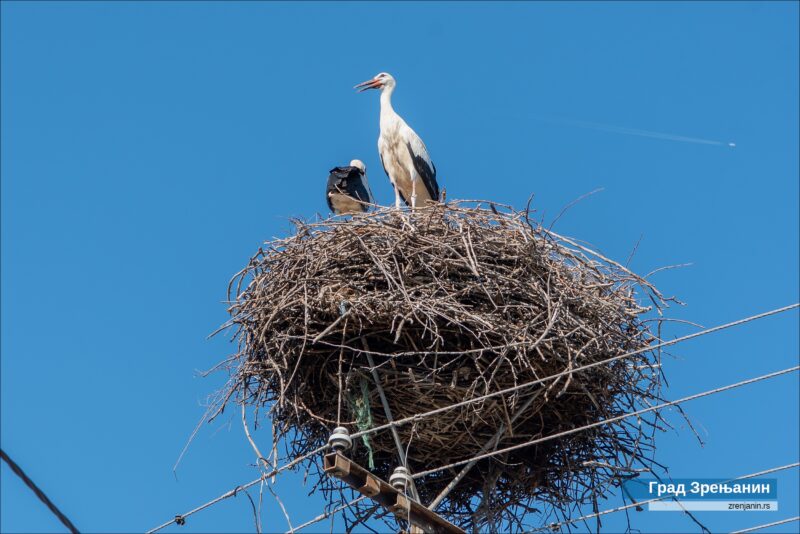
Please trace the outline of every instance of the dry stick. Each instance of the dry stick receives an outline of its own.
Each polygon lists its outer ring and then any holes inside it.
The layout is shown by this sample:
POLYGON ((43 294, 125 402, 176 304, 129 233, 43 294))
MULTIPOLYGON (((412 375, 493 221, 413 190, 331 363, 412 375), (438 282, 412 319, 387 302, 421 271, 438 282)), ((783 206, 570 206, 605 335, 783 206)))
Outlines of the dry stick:
MULTIPOLYGON (((265 486, 268 482, 266 480, 262 480, 259 489, 259 503, 258 507, 259 511, 263 509, 263 491, 265 486)), ((261 533, 262 521, 259 513, 258 522, 258 528, 259 534, 261 533)), ((274 478, 273 481, 274 484, 274 478)))
MULTIPOLYGON (((428 506, 429 510, 434 510, 466 475, 477 462, 477 460, 468 463, 454 478, 434 499, 428 506)), ((482 448, 480 452, 483 453, 495 445, 506 431, 506 424, 502 423, 497 432, 482 448)), ((515 413, 511 418, 509 423, 513 424, 518 418, 533 402, 540 395, 541 391, 540 389, 526 401, 515 413)), ((512 428, 509 424, 508 429, 512 428)))
MULTIPOLYGON (((342 379, 342 370, 344 351, 344 347, 342 347, 339 352, 338 371, 338 384, 337 407, 337 426, 341 426, 342 396, 343 398, 342 379)), ((346 331, 347 323, 345 323, 342 333, 343 344, 346 331)), ((345 315, 349 314, 350 310, 348 310, 345 315)))
POLYGON ((207 418, 207 417, 211 410, 211 408, 206 410, 203 416, 198 422, 187 441, 179 455, 173 467, 173 473, 175 474, 179 465, 189 446, 207 418))
POLYGON ((245 491, 244 493, 247 497, 251 505, 254 517, 254 521, 256 529, 256 534, 261 534, 261 528, 259 516, 256 506, 255 502, 249 492, 245 491))
POLYGON ((271 487, 270 485, 267 485, 267 488, 276 500, 280 507, 287 522, 289 528, 289 532, 293 533, 294 531, 289 516, 285 507, 281 500, 271 487))
POLYGON ((780 308, 714 327, 668 341, 632 351, 619 355, 545 377, 476 397, 460 402, 404 418, 363 431, 357 432, 350 437, 354 438, 374 433, 410 422, 482 401, 495 396, 510 393, 559 378, 567 375, 603 365, 639 354, 672 345, 698 337, 733 327, 800 307, 800 302, 780 308))
MULTIPOLYGON (((325 519, 367 498, 367 496, 361 496, 357 498, 334 509, 324 513, 294 528, 292 532, 297 532, 309 526, 325 519)), ((287 534, 291 534, 287 530, 287 534)))
POLYGON ((350 314, 351 310, 347 310, 344 314, 341 315, 332 323, 312 340, 312 344, 314 344, 324 337, 329 333, 337 326, 339 322, 343 320, 350 314))
MULTIPOLYGON (((351 437, 355 438, 371 434, 453 409, 481 401, 491 397, 515 391, 538 384, 545 381, 554 379, 569 373, 559 373, 542 379, 499 391, 405 418, 361 432, 354 433, 351 437)), ((791 305, 776 309, 698 332, 644 349, 631 352, 592 364, 574 369, 570 372, 576 372, 589 368, 651 350, 671 345, 697 337, 729 328, 797 308, 800 303, 791 305)), ((239 490, 246 489, 260 482, 262 478, 258 478, 243 485, 234 488, 214 499, 160 525, 150 530, 145 534, 152 534, 176 522, 177 518, 183 519, 207 508, 221 501, 236 495, 239 490)), ((265 476, 272 477, 328 449, 330 447, 326 444, 296 458, 290 462, 273 470, 265 476)))
MULTIPOLYGON (((658 501, 674 498, 674 496, 668 494, 661 496, 646 500, 640 501, 614 508, 605 510, 595 513, 582 516, 577 518, 555 523, 528 532, 525 534, 532 534, 538 532, 554 530, 562 526, 575 523, 589 519, 625 510, 658 501)), ((749 479, 793 468, 800 466, 800 462, 789 464, 737 477, 725 482, 749 479)))
MULTIPOLYGON (((308 316, 307 293, 307 287, 304 283, 304 297, 303 301, 304 305, 304 330, 305 334, 303 338, 303 343, 293 371, 286 383, 282 389, 283 393, 287 390, 299 368, 304 354, 308 339, 307 340, 308 326, 308 316)), ((283 394, 282 392, 280 403, 283 403, 283 394)), ((342 319, 344 315, 339 318, 342 319)))
POLYGON ((337 427, 341 426, 342 399, 343 394, 342 385, 342 370, 343 356, 344 348, 340 349, 339 357, 337 378, 338 382, 337 409, 337 427))
POLYGON ((246 408, 243 402, 241 406, 242 416, 242 422, 245 434, 259 461, 262 462, 264 467, 267 468, 271 467, 261 453, 255 442, 250 434, 246 418, 246 408))
POLYGON ((603 425, 613 423, 627 418, 643 414, 714 394, 800 370, 800 366, 796 366, 739 382, 672 401, 667 402, 590 424, 533 440, 488 453, 482 454, 469 459, 456 462, 415 474, 412 478, 420 478, 441 471, 469 463, 533 445, 603 425))
MULTIPOLYGON (((369 349, 366 339, 361 337, 365 349, 368 362, 370 366, 373 379, 376 385, 383 408, 388 421, 393 422, 392 413, 380 382, 379 376, 369 349)), ((391 431, 398 451, 399 458, 401 465, 408 470, 407 459, 403 446, 396 428, 392 427, 391 431)), ((419 502, 419 497, 413 480, 409 488, 412 497, 419 502)))
MULTIPOLYGON (((558 375, 552 375, 539 380, 545 381, 560 376, 564 376, 580 369, 595 367, 618 360, 675 344, 707 334, 787 311, 800 307, 800 302, 790 305, 704 330, 655 345, 651 345, 604 360, 599 361, 571 371, 566 371, 558 375)), ((528 341, 459 351, 437 351, 438 355, 459 355, 495 351, 520 346, 528 346, 528 341)), ((373 354, 395 358, 408 355, 425 354, 419 351, 408 351, 394 354, 372 351, 373 354)), ((492 395, 497 395, 518 390, 540 382, 535 381, 496 392, 492 395)), ((322 341, 321 343, 334 347, 341 347, 339 345, 322 341)))
POLYGON ((780 525, 796 521, 800 521, 800 516, 796 516, 794 517, 785 519, 744 529, 731 532, 731 534, 742 534, 752 532, 766 528, 780 525))
POLYGON ((660 292, 657 291, 653 285, 644 278, 634 273, 624 266, 587 247, 581 245, 573 240, 547 229, 548 234, 581 250, 603 261, 620 269, 635 279, 644 287, 649 289, 654 292, 656 296, 661 296, 660 292))
MULTIPOLYGON (((242 405, 242 422, 246 436, 256 454, 258 459, 263 463, 262 468, 266 471, 267 468, 271 467, 260 451, 250 434, 246 418, 246 410, 244 402, 242 405)), ((271 493, 278 503, 285 517, 290 530, 292 529, 291 521, 283 504, 268 482, 267 483, 267 490, 271 493)), ((256 517, 258 526, 260 524, 260 508, 259 513, 256 517)), ((261 480, 264 482, 268 479, 264 475, 261 480)))
MULTIPOLYGON (((176 473, 178 466, 182 460, 190 445, 205 421, 210 421, 209 416, 216 405, 213 402, 210 407, 206 411, 203 416, 199 421, 190 435, 173 467, 173 473, 176 473)), ((232 387, 230 391, 222 402, 223 407, 227 401, 235 390, 236 389, 232 387)), ((232 384, 233 380, 232 378, 228 380, 228 384, 232 384)), ((219 410, 216 410, 212 418, 216 416, 219 410)), ((204 372, 207 373, 211 372, 211 370, 204 372)))
POLYGON ((328 449, 329 445, 324 445, 316 449, 296 458, 288 463, 265 474, 261 477, 255 479, 245 484, 232 489, 214 499, 168 521, 146 532, 146 534, 152 534, 180 520, 181 521, 190 516, 207 508, 216 504, 221 501, 234 496, 240 491, 245 490, 259 483, 265 478, 269 478, 295 466, 304 461, 328 449))
MULTIPOLYGON (((367 359, 370 366, 373 379, 376 384, 380 399, 387 419, 390 423, 393 422, 393 417, 378 376, 374 361, 369 353, 366 353, 367 359)), ((392 426, 391 431, 398 451, 398 455, 401 465, 405 467, 407 463, 403 446, 396 428, 392 426)))
POLYGON ((556 217, 550 224, 547 231, 550 231, 558 220, 572 207, 584 199, 599 192, 605 191, 603 187, 600 187, 590 192, 586 193, 575 199, 563 207, 560 213, 556 217))

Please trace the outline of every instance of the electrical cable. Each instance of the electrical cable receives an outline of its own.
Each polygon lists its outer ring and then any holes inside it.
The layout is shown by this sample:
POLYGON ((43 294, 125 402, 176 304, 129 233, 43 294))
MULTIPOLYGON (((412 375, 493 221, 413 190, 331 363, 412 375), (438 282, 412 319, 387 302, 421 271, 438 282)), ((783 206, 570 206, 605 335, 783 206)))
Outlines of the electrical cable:
POLYGON ((796 516, 794 517, 785 519, 744 529, 731 532, 731 534, 743 534, 752 532, 766 528, 780 525, 796 521, 800 521, 800 516, 796 516))
POLYGON ((0 450, 0 458, 8 464, 11 469, 34 493, 41 502, 58 518, 61 523, 69 529, 72 534, 79 534, 78 530, 74 525, 55 505, 47 496, 27 475, 1 448, 0 450))
MULTIPOLYGON (((638 350, 630 352, 560 373, 470 399, 444 407, 408 417, 352 434, 351 438, 355 438, 376 433, 386 429, 396 427, 453 409, 475 403, 495 396, 513 392, 528 387, 559 378, 568 374, 595 367, 645 352, 672 345, 698 337, 730 328, 791 310, 800 307, 800 302, 790 305, 775 309, 697 332, 638 350)), ((146 532, 146 534, 152 534, 174 523, 183 524, 185 518, 228 498, 236 495, 238 491, 254 486, 261 481, 262 476, 245 484, 234 488, 214 499, 172 519, 146 532)), ((329 445, 325 444, 264 475, 265 478, 270 478, 316 455, 329 449, 329 445)))
POLYGON ((448 469, 515 450, 530 446, 599 426, 616 422, 631 417, 654 411, 693 400, 775 377, 800 370, 800 366, 789 368, 703 392, 672 401, 667 402, 586 425, 504 448, 489 452, 432 469, 415 473, 412 478, 419 478, 448 469))

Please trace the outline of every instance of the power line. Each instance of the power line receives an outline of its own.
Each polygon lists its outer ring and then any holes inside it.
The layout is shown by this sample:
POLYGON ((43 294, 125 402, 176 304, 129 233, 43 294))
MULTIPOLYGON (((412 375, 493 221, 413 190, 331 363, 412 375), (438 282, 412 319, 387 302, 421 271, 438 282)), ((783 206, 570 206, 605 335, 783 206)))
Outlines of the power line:
POLYGON ((290 534, 301 530, 309 526, 325 519, 330 516, 351 506, 367 498, 367 496, 363 495, 336 508, 322 514, 309 521, 298 526, 287 532, 286 534, 290 534))
POLYGON ((0 456, 9 466, 14 473, 30 488, 43 504, 59 519, 61 523, 69 529, 72 534, 79 534, 79 532, 72 522, 64 515, 46 495, 26 474, 1 448, 0 450, 0 456))
POLYGON ((794 517, 785 519, 778 521, 760 525, 741 530, 734 531, 730 534, 742 534, 752 532, 766 528, 780 525, 796 521, 800 521, 800 516, 796 516, 794 517))
POLYGON ((424 418, 485 400, 489 398, 510 393, 578 372, 600 366, 646 352, 672 345, 698 337, 720 331, 774 315, 800 307, 800 302, 787 306, 707 329, 671 340, 632 351, 603 360, 597 361, 586 365, 497 391, 422 413, 406 417, 390 423, 385 424, 352 434, 351 439, 374 433, 424 418))
POLYGON ((296 458, 288 463, 269 472, 243 485, 238 486, 212 500, 197 507, 183 514, 177 515, 172 519, 146 532, 146 534, 152 534, 174 523, 183 524, 186 518, 211 506, 223 500, 237 495, 239 491, 245 490, 292 467, 328 448, 326 445, 296 458))
MULTIPOLYGON (((465 466, 430 503, 427 507, 434 511, 438 506, 456 486, 470 471, 477 461, 471 461, 465 466)), ((529 407, 538 397, 542 390, 539 390, 520 406, 509 420, 508 424, 512 425, 529 407)), ((497 444, 500 439, 506 432, 506 423, 501 423, 497 431, 492 438, 488 440, 479 452, 482 453, 488 450, 497 444)))
MULTIPOLYGON (((377 389, 384 411, 387 421, 392 422, 394 419, 379 377, 378 370, 375 365, 371 354, 366 352, 367 359, 371 369, 371 373, 377 389)), ((410 472, 407 463, 407 457, 398 432, 396 428, 392 426, 391 431, 398 453, 400 464, 410 472)), ((414 500, 419 500, 419 496, 415 484, 412 482, 409 486, 409 493, 414 500)), ((366 339, 362 338, 362 342, 368 352, 369 351, 366 339)))
MULTIPOLYGON (((580 517, 551 524, 528 532, 528 534, 545 531, 553 531, 558 528, 565 525, 572 524, 589 519, 625 510, 658 501, 673 498, 673 495, 666 495, 642 501, 634 502, 630 504, 586 515, 580 517)), ((769 469, 762 471, 740 476, 727 481, 728 482, 758 477, 800 466, 800 462, 793 463, 769 469)))
MULTIPOLYGON (((482 401, 495 396, 513 392, 528 387, 559 378, 568 374, 595 367, 614 361, 675 344, 708 334, 720 331, 791 310, 800 307, 800 302, 779 308, 707 329, 672 340, 620 355, 560 373, 470 399, 444 407, 408 417, 352 434, 351 438, 355 438, 376 433, 386 429, 396 427, 453 409, 482 401)), ((214 499, 166 522, 150 530, 145 534, 152 534, 176 522, 182 523, 186 518, 223 500, 236 495, 238 491, 249 488, 259 483, 263 479, 259 477, 245 484, 234 488, 214 499)), ((269 478, 298 464, 303 461, 329 449, 329 445, 325 444, 264 475, 264 478, 269 478)))
POLYGON ((561 437, 599 426, 616 422, 624 419, 696 399, 725 391, 792 372, 800 370, 800 366, 785 369, 700 393, 672 401, 663 403, 653 406, 607 419, 526 442, 476 456, 472 458, 455 462, 429 470, 419 472, 413 475, 413 478, 419 478, 451 468, 467 464, 473 461, 480 460, 561 437))

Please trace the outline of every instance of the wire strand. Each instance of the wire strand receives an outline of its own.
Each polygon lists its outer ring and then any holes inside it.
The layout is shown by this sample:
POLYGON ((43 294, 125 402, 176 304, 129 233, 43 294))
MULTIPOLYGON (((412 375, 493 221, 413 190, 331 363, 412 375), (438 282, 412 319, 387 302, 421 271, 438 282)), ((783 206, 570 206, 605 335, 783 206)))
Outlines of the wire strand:
POLYGON ((71 533, 75 534, 79 534, 78 530, 75 526, 55 505, 47 496, 8 455, 0 448, 0 457, 8 464, 11 469, 34 493, 37 497, 59 520, 62 524, 68 528, 71 533))
POLYGON ((669 346, 702 336, 737 326, 784 312, 800 307, 800 302, 791 305, 779 308, 697 332, 671 340, 629 352, 545 377, 466 400, 419 414, 410 416, 366 430, 354 433, 351 437, 355 438, 374 433, 390 428, 399 426, 434 415, 482 401, 496 396, 510 393, 559 378, 570 374, 597 367, 619 360, 643 353, 669 346))
MULTIPOLYGON (((558 378, 567 374, 576 372, 652 350, 672 345, 698 337, 720 331, 791 310, 800 307, 800 303, 795 303, 704 330, 639 350, 630 352, 588 365, 509 388, 419 414, 396 420, 396 421, 351 434, 352 439, 366 435, 370 435, 392 427, 396 427, 453 409, 481 401, 496 396, 512 392, 558 378)), ((261 476, 245 484, 234 488, 214 499, 166 522, 146 532, 146 534, 152 534, 172 524, 182 520, 219 502, 235 495, 239 491, 253 486, 261 481, 261 476)), ((268 478, 278 474, 328 449, 329 445, 325 444, 264 475, 268 478)))
MULTIPOLYGON (((306 522, 294 528, 292 532, 297 532, 309 526, 325 519, 336 513, 345 509, 367 498, 368 497, 363 495, 334 509, 319 515, 313 519, 306 522)), ((285 534, 291 534, 288 530, 285 534)))
POLYGON ((796 516, 794 517, 788 518, 781 520, 744 529, 731 532, 731 534, 743 534, 752 532, 766 528, 780 525, 796 521, 800 521, 800 516, 796 516))
POLYGON ((325 445, 296 458, 288 463, 269 472, 243 485, 238 486, 212 500, 197 507, 183 514, 176 515, 174 518, 146 532, 146 534, 151 534, 159 531, 174 523, 183 524, 186 518, 211 506, 221 501, 231 497, 237 495, 239 491, 245 490, 261 482, 262 479, 270 478, 286 470, 291 468, 305 460, 327 449, 329 445, 325 445))
POLYGON ((685 397, 607 419, 526 442, 483 454, 435 468, 413 474, 413 478, 419 478, 448 469, 467 464, 475 460, 480 460, 561 437, 599 426, 616 422, 631 417, 661 409, 725 391, 772 378, 800 370, 800 365, 771 373, 685 397))

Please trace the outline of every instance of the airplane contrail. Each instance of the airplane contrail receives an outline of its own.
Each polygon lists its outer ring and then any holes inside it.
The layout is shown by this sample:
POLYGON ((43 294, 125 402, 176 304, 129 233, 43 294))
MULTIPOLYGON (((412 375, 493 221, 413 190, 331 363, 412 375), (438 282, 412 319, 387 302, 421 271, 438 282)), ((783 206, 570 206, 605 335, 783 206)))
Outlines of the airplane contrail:
POLYGON ((699 138, 677 135, 661 132, 622 127, 612 125, 565 119, 549 119, 541 118, 540 120, 602 131, 614 133, 672 141, 681 142, 710 145, 736 147, 735 143, 731 142, 726 143, 721 141, 699 138))

